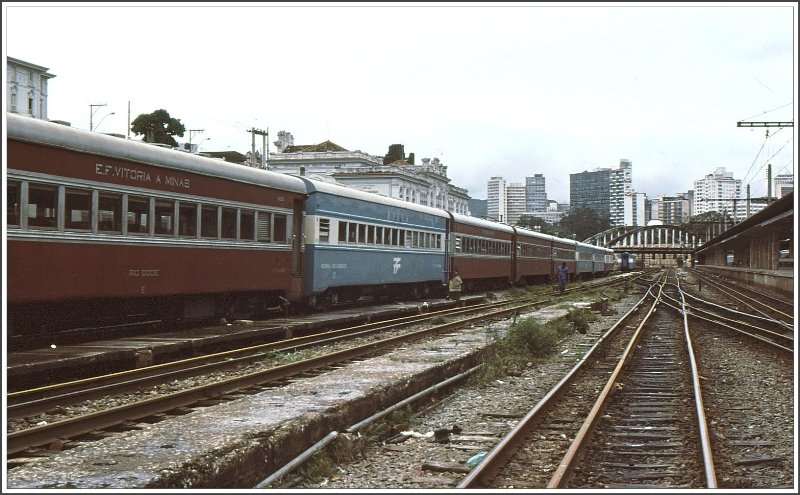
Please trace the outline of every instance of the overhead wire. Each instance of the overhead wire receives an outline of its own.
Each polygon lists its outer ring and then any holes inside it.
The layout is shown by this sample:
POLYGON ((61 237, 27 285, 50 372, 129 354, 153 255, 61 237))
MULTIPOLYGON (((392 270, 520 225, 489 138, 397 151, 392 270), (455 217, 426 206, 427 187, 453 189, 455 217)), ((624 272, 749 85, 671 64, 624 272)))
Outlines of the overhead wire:
MULTIPOLYGON (((781 147, 770 156, 761 162, 760 166, 750 178, 750 172, 753 170, 767 143, 768 139, 777 135, 785 128, 781 127, 772 133, 766 132, 764 139, 752 163, 741 182, 741 186, 737 197, 732 197, 720 205, 723 211, 735 211, 737 208, 736 202, 741 200, 740 196, 746 190, 746 186, 755 184, 750 193, 750 198, 757 197, 763 192, 762 196, 766 196, 765 186, 765 182, 761 180, 756 180, 757 177, 771 161, 777 155, 793 141, 793 136, 788 139, 781 147)), ((783 108, 789 104, 777 108, 775 109, 783 108)), ((777 175, 777 172, 772 176, 777 175)))
POLYGON ((780 106, 771 110, 765 111, 761 113, 745 119, 741 119, 741 121, 745 121, 774 111, 783 108, 787 106, 793 105, 793 101, 788 103, 780 106))

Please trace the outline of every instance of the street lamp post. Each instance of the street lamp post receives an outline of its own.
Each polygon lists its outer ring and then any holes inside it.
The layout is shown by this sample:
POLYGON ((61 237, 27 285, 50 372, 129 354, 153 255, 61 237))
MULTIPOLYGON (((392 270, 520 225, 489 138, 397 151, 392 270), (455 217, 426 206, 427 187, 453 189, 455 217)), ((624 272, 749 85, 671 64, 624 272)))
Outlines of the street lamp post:
POLYGON ((107 104, 90 104, 90 126, 89 131, 93 131, 94 127, 93 126, 93 116, 96 112, 95 107, 100 107, 107 106, 107 104))
POLYGON ((101 125, 105 118, 109 116, 110 115, 115 115, 115 112, 111 112, 107 114, 106 114, 95 127, 95 131, 101 125))
POLYGON ((210 137, 207 137, 200 141, 197 146, 197 153, 201 152, 200 151, 200 146, 206 141, 210 140, 210 137))
POLYGON ((188 130, 189 134, 189 149, 191 152, 192 148, 192 142, 193 134, 196 133, 204 132, 204 129, 190 129, 188 130))

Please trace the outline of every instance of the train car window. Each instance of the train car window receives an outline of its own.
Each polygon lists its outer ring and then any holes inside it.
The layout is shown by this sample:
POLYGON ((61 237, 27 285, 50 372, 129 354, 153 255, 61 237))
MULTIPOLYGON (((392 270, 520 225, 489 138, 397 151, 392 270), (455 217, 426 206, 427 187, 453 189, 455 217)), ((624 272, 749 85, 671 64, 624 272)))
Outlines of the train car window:
POLYGON ((324 218, 319 218, 319 243, 329 243, 330 237, 330 219, 324 218))
POLYGON ((371 225, 369 225, 367 231, 367 243, 373 245, 371 244, 375 244, 375 226, 371 225))
POLYGON ((237 221, 237 213, 236 209, 223 207, 221 209, 221 239, 236 239, 237 221))
POLYGON ((207 238, 217 238, 218 234, 217 230, 218 224, 218 206, 203 205, 201 208, 201 236, 207 238))
POLYGON ((164 236, 170 236, 174 235, 174 218, 175 212, 174 205, 174 201, 162 200, 156 200, 155 209, 155 235, 164 236))
POLYGON ((359 224, 358 227, 358 242, 362 244, 366 242, 367 240, 367 226, 364 224, 359 224))
POLYGON ((383 242, 383 232, 384 228, 382 227, 376 227, 376 241, 375 239, 376 244, 381 245, 383 242))
POLYGON ((186 237, 197 238, 197 205, 193 203, 183 203, 182 201, 179 205, 179 223, 178 221, 179 236, 186 237))
POLYGON ((30 184, 29 186, 27 216, 29 227, 56 228, 56 218, 58 191, 57 186, 38 184, 30 184))
POLYGON ((348 242, 350 243, 354 243, 358 242, 358 224, 356 223, 348 223, 348 242))
POLYGON ((397 236, 398 244, 401 247, 405 247, 406 243, 406 239, 407 233, 404 229, 400 229, 397 236))
POLYGON ((121 233, 122 229, 122 198, 121 194, 107 193, 100 192, 98 202, 98 231, 101 233, 121 233))
POLYGON ((416 248, 419 247, 419 243, 418 238, 419 234, 417 231, 413 231, 412 233, 411 246, 412 248, 416 248))
POLYGON ((149 234, 149 207, 150 201, 148 197, 128 196, 128 202, 127 221, 128 229, 128 233, 141 234, 149 234))
POLYGON ((20 189, 20 182, 16 181, 8 181, 7 186, 7 225, 20 226, 20 200, 21 196, 20 189))
POLYGON ((339 230, 338 239, 339 243, 346 243, 347 241, 347 223, 345 222, 339 222, 339 230))
POLYGON ((274 242, 279 243, 287 243, 287 216, 282 214, 274 214, 274 220, 273 224, 274 230, 274 242))
POLYGON ((255 212, 250 210, 241 210, 240 215, 240 239, 244 241, 255 241, 255 212))
POLYGON ((389 228, 384 228, 384 245, 391 245, 392 243, 391 233, 391 229, 389 228))
POLYGON ((259 211, 257 215, 257 219, 256 224, 257 228, 256 233, 256 240, 259 242, 263 242, 267 243, 271 242, 271 214, 266 212, 259 211))
POLYGON ((401 243, 401 239, 402 231, 398 229, 392 229, 392 245, 394 246, 398 246, 402 245, 401 243))
POLYGON ((92 206, 91 191, 87 190, 73 189, 65 189, 65 229, 74 230, 91 230, 91 220, 92 206))

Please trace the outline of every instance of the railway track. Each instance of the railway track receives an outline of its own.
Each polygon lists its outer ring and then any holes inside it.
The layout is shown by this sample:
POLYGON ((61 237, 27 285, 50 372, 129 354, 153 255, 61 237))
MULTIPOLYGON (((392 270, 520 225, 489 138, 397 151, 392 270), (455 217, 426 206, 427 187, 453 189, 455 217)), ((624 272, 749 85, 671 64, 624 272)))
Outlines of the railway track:
POLYGON ((666 280, 665 276, 648 292, 654 300, 635 331, 618 334, 617 339, 624 338, 628 343, 620 356, 613 350, 620 345, 611 340, 595 354, 596 348, 561 382, 569 387, 556 387, 514 428, 460 484, 461 488, 491 487, 560 488, 623 487, 647 481, 648 485, 664 486, 712 487, 716 485, 697 369, 693 357, 687 329, 681 333, 675 331, 675 316, 657 310, 666 280), (539 473, 531 474, 530 466, 545 467, 539 473), (582 369, 592 369, 591 373, 576 373, 582 369), (610 354, 616 356, 610 361, 604 358, 610 354))
POLYGON ((628 361, 613 385, 613 393, 594 425, 593 435, 581 444, 577 439, 555 476, 548 482, 548 487, 631 489, 635 488, 713 488, 717 485, 699 382, 699 377, 692 353, 692 345, 686 334, 674 330, 681 327, 680 319, 670 312, 656 311, 645 332, 636 342, 628 361), (583 449, 580 465, 575 464, 579 449, 583 449))
MULTIPOLYGON (((684 306, 687 315, 693 318, 761 342, 781 352, 791 355, 794 351, 794 337, 792 328, 787 328, 787 325, 772 319, 756 315, 739 312, 684 293, 684 298, 694 300, 697 304, 684 306)), ((681 302, 666 294, 664 303, 675 311, 682 311, 681 302)))
POLYGON ((324 353, 316 357, 277 366, 208 384, 133 402, 106 410, 9 432, 7 436, 9 454, 21 453, 25 450, 106 429, 134 423, 150 417, 158 417, 196 405, 222 400, 227 396, 234 396, 242 391, 272 386, 286 380, 323 370, 350 360, 362 359, 385 349, 394 348, 406 342, 495 318, 506 317, 553 300, 540 301, 502 301, 403 318, 390 322, 383 322, 270 344, 187 360, 57 385, 9 393, 9 418, 21 418, 79 401, 137 390, 183 377, 204 374, 246 362, 258 360, 279 349, 283 351, 303 349, 357 336, 372 338, 368 343, 349 347, 341 351, 324 353), (434 324, 420 330, 413 330, 387 338, 380 338, 381 334, 444 316, 460 319, 442 324, 434 324), (478 312, 478 317, 469 315, 478 312))
POLYGON ((793 399, 795 387, 795 362, 792 354, 776 351, 773 347, 746 345, 739 333, 715 331, 714 326, 700 321, 695 327, 696 352, 704 378, 704 403, 708 412, 713 439, 714 457, 720 488, 741 489, 781 489, 794 488, 796 428, 793 399))
POLYGON ((697 270, 691 270, 692 275, 697 278, 698 282, 714 289, 723 295, 742 311, 760 315, 768 319, 773 320, 791 329, 794 323, 794 303, 783 298, 757 290, 752 287, 731 282, 720 277, 704 273, 697 270))
MULTIPOLYGON (((330 479, 330 488, 374 488, 393 485, 393 480, 400 480, 409 488, 441 488, 538 489, 555 488, 565 480, 568 488, 673 489, 712 486, 723 488, 791 488, 794 477, 793 356, 774 346, 763 345, 739 332, 721 331, 719 325, 692 318, 693 307, 680 312, 681 295, 688 301, 687 292, 678 293, 681 281, 664 285, 660 304, 650 320, 660 328, 656 332, 647 324, 635 353, 649 353, 638 366, 632 356, 628 364, 637 368, 611 385, 611 397, 587 433, 580 433, 596 399, 619 363, 620 350, 629 342, 649 302, 642 300, 628 321, 617 322, 617 332, 594 333, 586 347, 593 356, 584 356, 582 368, 564 369, 565 377, 545 385, 537 372, 505 384, 501 382, 448 398, 438 414, 425 415, 412 423, 419 432, 454 423, 471 429, 453 436, 451 448, 414 441, 399 454, 392 456, 387 445, 369 450, 369 466, 346 466, 330 479), (417 459, 440 459, 427 469, 449 469, 446 475, 407 478, 414 465, 405 463, 405 455, 417 459), (473 411, 475 398, 487 399, 496 395, 494 388, 515 396, 532 396, 535 407, 529 410, 518 400, 490 402, 473 411), (480 464, 471 470, 446 460, 459 459, 459 449, 488 450, 480 464), (574 440, 581 435, 598 441, 574 450, 580 454, 574 470, 566 459, 574 440), (687 334, 692 336, 694 354, 698 355, 691 366, 687 348, 675 345, 687 334), (694 395, 695 382, 703 384, 702 394, 694 395), (699 411, 706 417, 705 428, 700 428, 699 411), (653 332, 652 344, 644 336, 653 332)), ((319 489, 323 484, 296 481, 294 486, 319 489)))

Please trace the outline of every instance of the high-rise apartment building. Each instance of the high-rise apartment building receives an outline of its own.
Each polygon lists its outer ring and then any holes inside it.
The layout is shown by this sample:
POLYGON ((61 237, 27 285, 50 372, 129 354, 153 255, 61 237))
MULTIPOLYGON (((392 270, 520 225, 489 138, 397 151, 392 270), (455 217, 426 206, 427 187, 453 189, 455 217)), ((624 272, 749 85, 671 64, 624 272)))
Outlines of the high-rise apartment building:
POLYGON ((491 177, 487 184, 487 219, 498 222, 507 222, 506 181, 501 177, 491 177))
POLYGON ((526 211, 526 186, 520 183, 510 183, 507 185, 506 196, 506 200, 507 204, 506 208, 507 212, 507 218, 506 222, 510 225, 515 225, 523 214, 524 215, 526 211))
POLYGON ((612 226, 637 226, 646 224, 645 213, 645 195, 634 192, 632 186, 632 164, 630 160, 621 159, 617 169, 603 168, 570 175, 570 208, 589 207, 602 217, 608 217, 612 226))
POLYGON ((625 225, 634 226, 643 226, 647 225, 648 218, 647 217, 647 211, 646 206, 647 202, 647 198, 645 193, 632 192, 629 196, 630 200, 632 213, 630 219, 630 223, 626 223, 625 225))
POLYGON ((607 168, 600 168, 592 171, 586 171, 574 174, 570 174, 570 208, 573 210, 580 207, 588 207, 595 211, 599 216, 610 216, 610 197, 611 169, 607 168))
POLYGON ((776 175, 773 179, 773 191, 772 193, 774 197, 778 198, 782 197, 793 190, 793 174, 783 174, 781 175, 776 175))
POLYGON ((525 202, 526 212, 542 212, 546 211, 548 207, 548 203, 546 191, 546 181, 543 174, 535 174, 531 177, 526 177, 525 190, 525 202))
POLYGON ((691 201, 692 192, 676 194, 675 196, 659 196, 657 204, 657 208, 658 214, 657 219, 661 220, 664 224, 681 224, 687 222, 692 215, 692 199, 691 201))
POLYGON ((611 170, 609 186, 609 216, 612 226, 632 226, 637 224, 634 221, 634 216, 643 216, 643 212, 639 215, 635 215, 634 210, 632 183, 632 164, 629 160, 621 159, 618 168, 611 170))
POLYGON ((736 204, 739 198, 741 187, 741 180, 733 178, 733 173, 726 171, 724 167, 719 167, 715 169, 714 173, 706 175, 703 179, 694 180, 694 197, 693 212, 695 216, 704 213, 714 211, 728 214, 733 216, 734 210, 741 206, 736 204))
POLYGON ((487 219, 511 225, 515 225, 523 215, 536 212, 547 212, 548 204, 545 186, 545 177, 541 174, 536 174, 532 177, 526 177, 526 184, 508 182, 502 177, 492 177, 487 183, 487 219))

